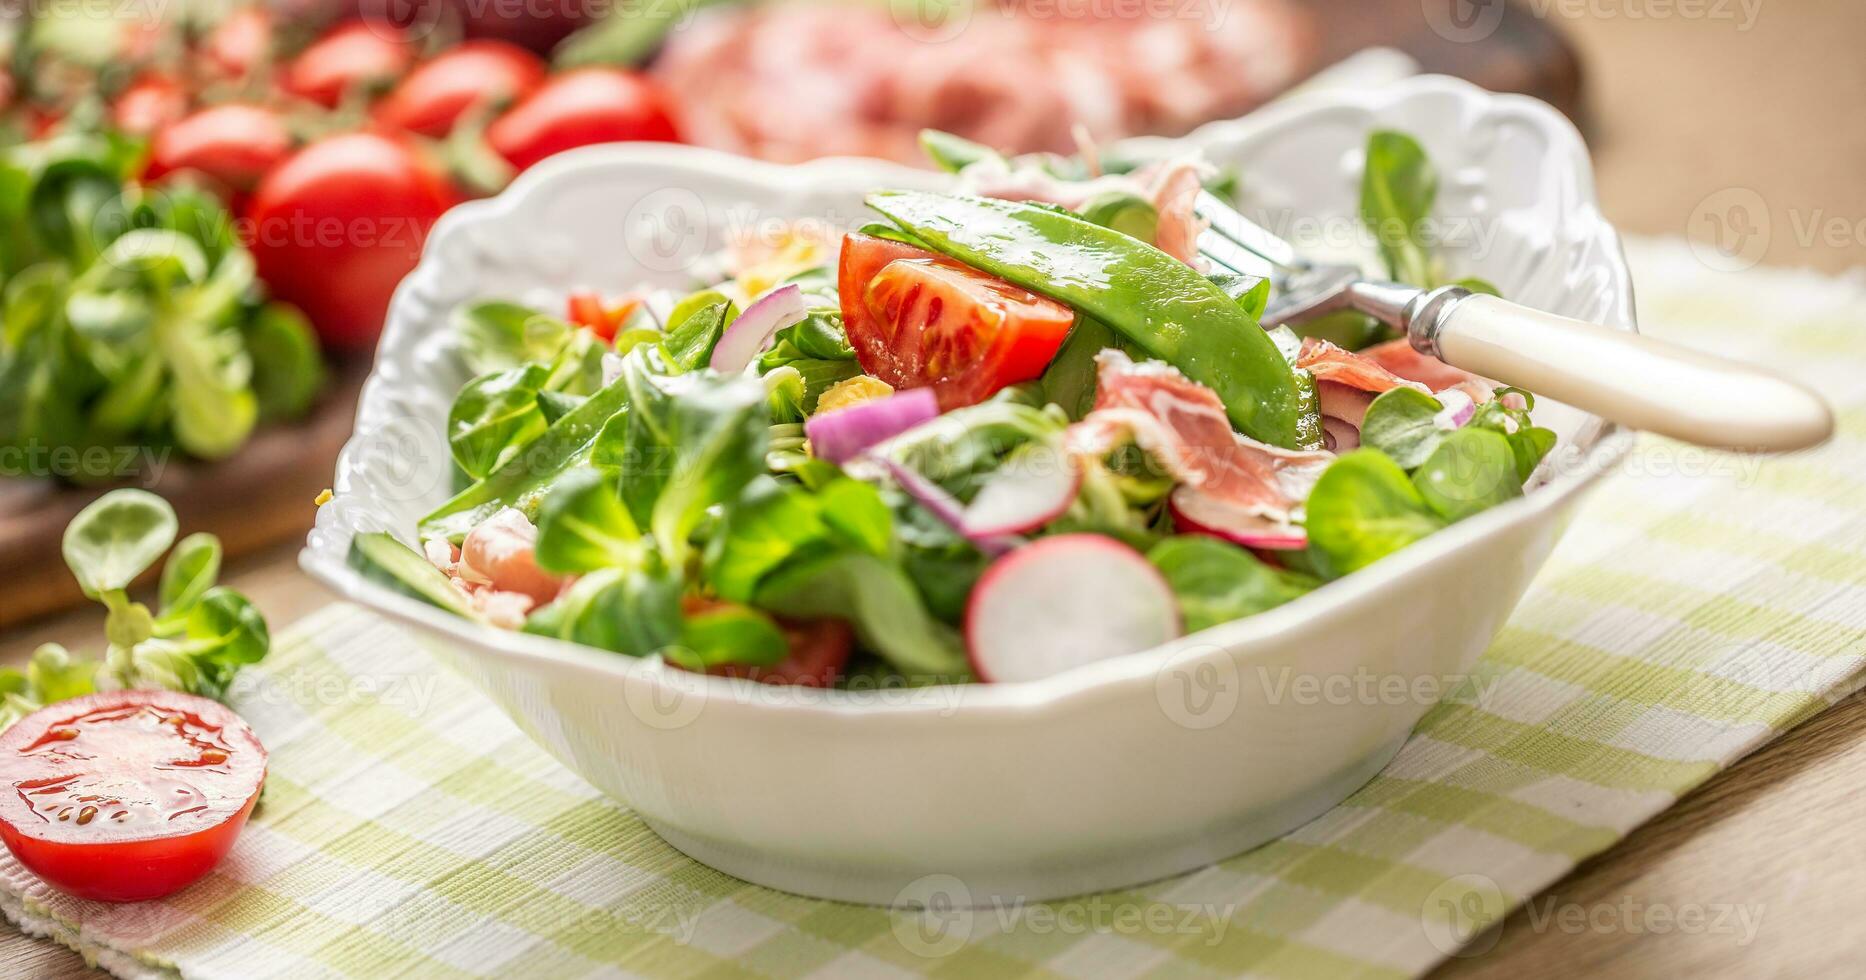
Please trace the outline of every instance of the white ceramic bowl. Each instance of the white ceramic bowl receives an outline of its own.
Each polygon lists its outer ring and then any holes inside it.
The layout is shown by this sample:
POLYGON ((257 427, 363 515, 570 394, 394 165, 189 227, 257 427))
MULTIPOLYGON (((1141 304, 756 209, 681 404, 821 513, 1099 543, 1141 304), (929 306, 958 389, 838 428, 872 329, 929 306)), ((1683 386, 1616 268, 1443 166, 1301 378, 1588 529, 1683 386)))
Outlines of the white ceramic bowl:
MULTIPOLYGON (((446 497, 448 457, 440 428, 463 375, 444 338, 448 310, 476 296, 559 295, 576 285, 619 290, 647 281, 685 286, 687 263, 753 222, 815 215, 847 228, 865 220, 861 194, 878 186, 937 185, 944 178, 872 162, 837 160, 785 168, 677 146, 609 146, 563 155, 527 173, 498 198, 457 208, 435 229, 420 266, 399 289, 352 437, 301 561, 307 571, 340 594, 408 623, 431 648, 477 682, 528 733, 574 771, 636 810, 675 847, 728 873, 787 891, 860 902, 893 903, 934 881, 955 903, 1042 899, 1127 885, 1195 868, 1289 831, 1332 806, 1382 768, 1441 691, 1471 667, 1546 558, 1584 488, 1624 454, 1628 438, 1575 411, 1544 404, 1537 413, 1563 440, 1527 496, 1461 523, 1367 569, 1271 612, 1192 636, 1158 651, 1100 662, 1038 683, 824 692, 697 676, 645 660, 479 627, 365 582, 343 562, 351 535, 365 529, 411 535, 419 517, 446 497)), ((1364 95, 1323 94, 1277 106, 1244 121, 1207 127, 1191 138, 1219 163, 1241 168, 1254 206, 1337 219, 1353 215, 1361 144, 1371 127, 1392 127, 1418 135, 1445 175, 1439 214, 1470 219, 1495 241, 1463 249, 1456 267, 1493 279, 1512 297, 1556 312, 1633 328, 1631 287, 1616 235, 1597 211, 1586 150, 1571 125, 1544 104, 1426 77, 1364 95)))

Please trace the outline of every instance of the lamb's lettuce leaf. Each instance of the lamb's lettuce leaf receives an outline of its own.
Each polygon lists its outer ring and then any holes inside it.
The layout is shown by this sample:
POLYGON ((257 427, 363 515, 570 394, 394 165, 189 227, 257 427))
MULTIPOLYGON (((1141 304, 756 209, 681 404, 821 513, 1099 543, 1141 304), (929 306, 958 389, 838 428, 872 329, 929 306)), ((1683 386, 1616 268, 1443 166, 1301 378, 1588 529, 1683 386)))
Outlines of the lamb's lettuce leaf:
POLYGON ((1186 535, 1164 539, 1148 551, 1147 558, 1159 569, 1176 595, 1187 632, 1194 632, 1266 611, 1314 590, 1321 582, 1304 574, 1270 567, 1245 549, 1211 537, 1186 535))
POLYGON ((1409 135, 1392 131, 1375 131, 1368 139, 1359 213, 1364 225, 1374 233, 1378 249, 1390 275, 1395 281, 1422 286, 1437 285, 1435 263, 1422 225, 1430 218, 1438 190, 1438 175, 1422 146, 1409 135))
MULTIPOLYGON (((1407 471, 1419 468, 1452 435, 1461 429, 1442 419, 1445 406, 1439 399, 1409 387, 1399 387, 1380 394, 1369 406, 1361 427, 1362 445, 1382 451, 1407 471)), ((1494 398, 1477 407, 1463 429, 1486 429, 1504 437, 1512 453, 1518 486, 1528 479, 1538 463, 1555 444, 1555 433, 1532 423, 1533 396, 1516 388, 1498 388, 1494 398)))
POLYGON ((763 472, 769 425, 762 383, 743 377, 722 378, 696 373, 669 376, 653 371, 647 358, 634 353, 625 358, 619 383, 627 392, 628 410, 609 421, 596 438, 591 459, 597 464, 618 469, 622 500, 637 524, 647 529, 670 568, 683 568, 691 552, 691 535, 711 507, 734 499, 754 477, 763 472))
POLYGON ((778 613, 801 618, 850 618, 864 644, 916 682, 963 677, 967 672, 964 648, 956 629, 930 616, 913 584, 898 566, 869 553, 843 551, 787 566, 761 583, 755 604, 778 613))
POLYGON ((1445 526, 1445 521, 1432 511, 1401 467, 1380 451, 1362 447, 1339 457, 1330 464, 1312 490, 1306 504, 1306 523, 1311 555, 1319 569, 1329 578, 1339 577, 1362 568, 1425 537, 1445 526))
POLYGON ((1522 494, 1522 481, 1517 474, 1515 457, 1509 441, 1500 433, 1484 427, 1468 426, 1448 434, 1411 476, 1414 485, 1429 508, 1448 523, 1458 521, 1522 494))

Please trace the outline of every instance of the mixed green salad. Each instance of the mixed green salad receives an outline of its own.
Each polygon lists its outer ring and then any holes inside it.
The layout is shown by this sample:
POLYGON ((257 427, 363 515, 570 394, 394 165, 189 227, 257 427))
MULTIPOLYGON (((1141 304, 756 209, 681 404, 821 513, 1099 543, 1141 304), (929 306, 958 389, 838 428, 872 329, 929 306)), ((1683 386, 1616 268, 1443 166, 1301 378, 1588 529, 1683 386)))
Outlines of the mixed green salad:
MULTIPOLYGON (((805 226, 727 250, 724 277, 687 294, 575 295, 563 317, 506 302, 483 302, 457 311, 455 347, 475 376, 458 394, 447 423, 459 492, 419 522, 419 551, 384 533, 356 537, 351 564, 378 581, 468 618, 692 669, 784 683, 832 685, 878 674, 911 682, 1030 680, 1265 611, 1366 566, 1442 528, 1517 496, 1555 438, 1531 420, 1532 397, 1429 359, 1367 321, 1344 320, 1267 330, 1260 324, 1271 283, 1203 269, 1192 202, 1212 176, 1197 160, 1133 165, 1049 156, 1010 159, 942 134, 927 134, 930 155, 957 175, 958 193, 879 191, 866 198, 879 220, 839 238, 805 226)), ((1437 181, 1419 145, 1399 133, 1376 133, 1369 148, 1362 214, 1391 277, 1435 286, 1448 276, 1423 234, 1437 181)))

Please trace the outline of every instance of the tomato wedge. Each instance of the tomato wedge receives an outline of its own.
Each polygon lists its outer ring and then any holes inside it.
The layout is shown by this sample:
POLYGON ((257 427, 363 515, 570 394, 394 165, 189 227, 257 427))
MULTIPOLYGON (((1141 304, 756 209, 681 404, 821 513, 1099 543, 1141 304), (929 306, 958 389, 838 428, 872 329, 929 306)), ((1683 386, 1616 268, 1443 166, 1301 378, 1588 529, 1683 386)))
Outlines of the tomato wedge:
POLYGON ((604 341, 613 341, 621 327, 641 304, 643 298, 633 293, 625 295, 612 305, 606 304, 599 294, 591 292, 571 293, 567 301, 567 319, 574 324, 588 329, 604 341))
POLYGON ((113 691, 60 702, 25 717, 0 734, 0 837, 20 863, 57 889, 87 899, 116 902, 140 901, 169 895, 204 877, 229 851, 257 801, 266 772, 267 754, 250 728, 226 706, 192 695, 163 691, 113 691))
POLYGON ((1004 387, 1039 377, 1059 349, 1075 320, 1070 308, 942 256, 910 245, 860 234, 845 236, 839 267, 839 294, 848 338, 864 371, 899 389, 932 386, 942 411, 978 403, 1004 387))

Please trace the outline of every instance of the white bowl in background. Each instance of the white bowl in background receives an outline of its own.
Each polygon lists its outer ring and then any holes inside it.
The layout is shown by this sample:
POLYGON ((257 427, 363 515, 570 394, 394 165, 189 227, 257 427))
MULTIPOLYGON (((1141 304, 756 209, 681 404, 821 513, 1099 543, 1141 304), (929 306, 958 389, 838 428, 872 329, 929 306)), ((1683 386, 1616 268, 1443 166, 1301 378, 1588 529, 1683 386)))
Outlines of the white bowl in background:
MULTIPOLYGON (((1526 496, 1465 521, 1349 577, 1265 614, 1205 631, 1153 652, 1103 661, 1040 682, 857 691, 778 688, 681 672, 661 663, 479 626, 372 585, 344 564, 354 533, 385 529, 411 540, 418 518, 449 496, 446 410, 466 375, 446 342, 447 315, 456 304, 479 297, 560 296, 575 286, 619 291, 645 282, 688 286, 687 263, 758 221, 811 216, 848 228, 867 220, 861 194, 885 186, 940 186, 944 177, 870 161, 830 160, 787 168, 682 146, 620 145, 579 150, 540 164, 496 198, 455 208, 434 230, 420 265, 400 287, 333 488, 300 559, 305 570, 341 595, 405 622, 428 647, 477 682, 530 735, 576 773, 634 809, 675 847, 732 875, 788 891, 856 902, 895 903, 935 880, 956 904, 1040 900, 1156 879, 1227 857, 1294 828, 1333 806, 1383 767, 1445 686, 1470 669, 1545 560, 1584 490, 1626 452, 1628 436, 1562 405, 1538 405, 1538 418, 1563 440, 1526 496)), ((1353 224, 1361 146, 1370 128, 1398 128, 1419 137, 1444 175, 1438 214, 1471 222, 1481 241, 1452 254, 1458 270, 1492 279, 1512 298, 1562 314, 1634 329, 1631 285, 1616 235, 1597 210, 1587 153, 1576 131, 1549 106, 1442 78, 1414 78, 1370 94, 1317 93, 1189 136, 1219 164, 1241 168, 1252 208, 1353 224)))

